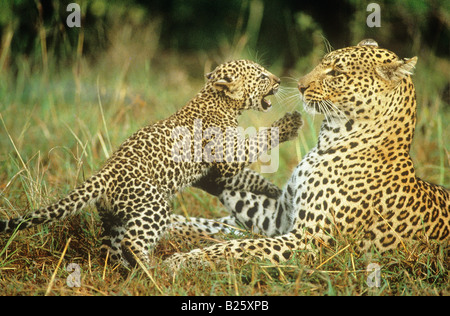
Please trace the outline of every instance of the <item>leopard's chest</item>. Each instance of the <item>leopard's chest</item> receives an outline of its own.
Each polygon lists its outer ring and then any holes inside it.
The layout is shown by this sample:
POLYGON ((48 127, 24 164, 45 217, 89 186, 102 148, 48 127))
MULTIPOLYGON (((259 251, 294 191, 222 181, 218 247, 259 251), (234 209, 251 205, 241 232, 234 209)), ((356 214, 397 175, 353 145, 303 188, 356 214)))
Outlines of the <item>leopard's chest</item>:
POLYGON ((314 212, 325 216, 331 209, 336 210, 346 207, 350 201, 346 197, 353 192, 356 183, 363 183, 364 177, 364 171, 360 164, 353 162, 346 161, 346 158, 336 154, 324 154, 315 148, 308 153, 297 167, 294 172, 290 180, 289 185, 295 193, 293 197, 294 208, 298 211, 305 212, 314 212))

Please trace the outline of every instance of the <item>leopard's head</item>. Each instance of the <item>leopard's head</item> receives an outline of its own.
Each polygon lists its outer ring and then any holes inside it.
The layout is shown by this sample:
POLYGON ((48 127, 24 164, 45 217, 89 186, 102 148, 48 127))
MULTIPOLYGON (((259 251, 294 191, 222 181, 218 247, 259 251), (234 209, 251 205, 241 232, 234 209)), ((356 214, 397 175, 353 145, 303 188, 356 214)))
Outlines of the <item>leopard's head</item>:
POLYGON ((230 104, 237 106, 239 110, 253 109, 264 112, 270 109, 272 105, 269 99, 265 99, 269 96, 275 94, 278 90, 280 82, 279 78, 272 74, 257 63, 247 60, 235 60, 219 65, 213 72, 206 74, 207 82, 214 90, 219 92, 222 96, 231 100, 230 104))
POLYGON ((329 117, 333 117, 357 120, 372 120, 393 110, 393 106, 401 105, 401 99, 391 102, 397 92, 400 82, 413 89, 410 77, 417 61, 417 57, 401 59, 395 54, 387 49, 379 48, 377 43, 373 39, 362 40, 358 45, 333 51, 325 55, 320 63, 308 74, 299 80, 298 86, 306 110, 313 113, 321 113, 329 117))

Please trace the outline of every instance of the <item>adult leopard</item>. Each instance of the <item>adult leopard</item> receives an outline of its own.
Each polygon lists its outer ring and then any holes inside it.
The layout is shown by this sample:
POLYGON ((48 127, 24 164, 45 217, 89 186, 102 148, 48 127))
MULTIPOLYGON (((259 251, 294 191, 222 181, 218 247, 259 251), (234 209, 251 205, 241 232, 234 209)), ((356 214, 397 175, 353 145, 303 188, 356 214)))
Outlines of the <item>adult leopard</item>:
POLYGON ((332 244, 338 234, 352 236, 361 252, 374 245, 380 252, 397 247, 402 241, 422 236, 439 241, 448 240, 450 235, 450 196, 448 191, 442 187, 425 182, 417 177, 409 153, 416 122, 416 97, 411 75, 418 58, 402 59, 391 51, 379 47, 375 40, 367 39, 356 45, 327 53, 316 67, 299 81, 298 86, 306 112, 325 114, 316 146, 307 154, 296 168, 286 186, 273 196, 253 192, 244 188, 255 179, 256 175, 252 173, 253 180, 246 179, 246 172, 225 180, 219 176, 202 178, 196 185, 218 196, 232 215, 225 220, 238 222, 268 238, 236 240, 216 244, 203 249, 197 249, 187 253, 178 253, 166 259, 165 263, 175 269, 184 263, 195 263, 232 257, 237 258, 255 257, 269 260, 276 263, 290 259, 295 251, 309 248, 320 243, 332 244), (217 184, 213 191, 211 183, 217 184))
POLYGON ((266 149, 295 137, 302 123, 300 113, 289 113, 272 125, 274 132, 259 133, 256 137, 259 143, 250 142, 246 139, 243 147, 237 143, 237 118, 244 110, 253 109, 266 112, 272 105, 266 97, 275 93, 279 87, 280 79, 256 63, 248 60, 237 60, 220 65, 212 72, 206 75, 207 79, 205 87, 181 109, 170 117, 143 128, 136 132, 121 145, 106 162, 99 172, 95 174, 59 201, 18 218, 0 221, 0 232, 12 232, 17 229, 24 229, 37 224, 47 223, 74 215, 89 204, 95 204, 102 220, 103 229, 102 238, 102 251, 108 252, 112 261, 135 265, 136 261, 134 255, 145 262, 149 260, 149 252, 171 224, 170 200, 175 193, 190 185, 209 172, 219 173, 223 176, 232 176, 251 162, 250 156, 260 154, 263 148, 257 146, 266 144, 266 149), (224 142, 234 147, 225 148, 224 142))

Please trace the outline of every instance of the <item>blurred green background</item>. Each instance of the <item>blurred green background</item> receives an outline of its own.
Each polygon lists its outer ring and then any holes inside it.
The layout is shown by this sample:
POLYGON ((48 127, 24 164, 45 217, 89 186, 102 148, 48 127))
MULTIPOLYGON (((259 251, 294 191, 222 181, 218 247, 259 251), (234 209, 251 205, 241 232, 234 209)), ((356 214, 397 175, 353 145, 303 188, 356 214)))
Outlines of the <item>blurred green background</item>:
MULTIPOLYGON (((450 1, 377 1, 381 9, 381 27, 369 28, 366 23, 368 1, 352 0, 338 1, 242 0, 212 1, 158 0, 146 1, 78 0, 81 10, 81 27, 67 27, 66 20, 70 13, 66 6, 73 1, 46 0, 0 0, 0 188, 4 193, 23 192, 23 186, 12 180, 27 165, 36 183, 47 184, 65 191, 99 168, 101 164, 118 145, 137 129, 169 115, 186 103, 203 86, 203 75, 218 64, 234 58, 248 58, 257 61, 282 78, 283 91, 277 97, 273 111, 269 114, 252 112, 243 116, 242 125, 267 126, 284 112, 302 108, 296 88, 297 79, 312 69, 329 50, 352 45, 367 37, 373 38, 382 46, 395 52, 401 57, 419 56, 419 60, 414 79, 416 85, 419 109, 419 119, 412 153, 419 175, 431 181, 449 186, 450 134, 448 127, 450 115, 449 55, 450 31, 450 1)), ((315 143, 321 118, 312 118, 305 114, 306 125, 296 145, 281 147, 280 172, 272 176, 275 183, 283 184, 298 161, 315 143)))
POLYGON ((384 46, 402 55, 421 50, 431 50, 439 56, 448 57, 450 36, 450 2, 444 0, 420 1, 377 1, 381 8, 381 28, 368 28, 365 22, 369 13, 365 10, 370 1, 352 0, 339 1, 245 0, 212 1, 208 0, 153 0, 149 1, 139 0, 124 1, 112 0, 81 0, 77 1, 35 0, 2 0, 0 6, 0 29, 2 33, 3 48, 8 48, 10 58, 6 65, 13 65, 20 55, 37 56, 42 53, 41 40, 45 35, 46 49, 60 60, 66 61, 77 57, 81 53, 85 57, 94 59, 110 47, 117 33, 117 28, 132 28, 130 35, 139 37, 139 31, 150 25, 157 28, 154 35, 160 49, 190 52, 188 53, 217 51, 232 45, 236 50, 244 46, 249 50, 262 52, 270 61, 282 59, 285 67, 293 67, 299 59, 308 55, 324 37, 336 48, 350 45, 365 37, 374 37, 384 46), (67 5, 72 2, 81 6, 82 28, 70 28, 66 25, 67 5), (4 47, 11 31, 14 35, 9 47, 4 47), (82 52, 78 51, 81 32, 83 36, 82 52))

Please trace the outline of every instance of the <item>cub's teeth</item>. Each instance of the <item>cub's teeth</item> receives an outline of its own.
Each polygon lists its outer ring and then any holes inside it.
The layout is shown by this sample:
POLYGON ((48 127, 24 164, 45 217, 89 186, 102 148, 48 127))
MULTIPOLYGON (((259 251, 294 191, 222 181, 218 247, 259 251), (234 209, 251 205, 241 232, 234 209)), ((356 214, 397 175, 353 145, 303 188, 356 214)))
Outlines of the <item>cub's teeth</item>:
POLYGON ((262 108, 265 112, 266 111, 272 107, 271 105, 271 101, 269 100, 263 99, 261 103, 262 108))

